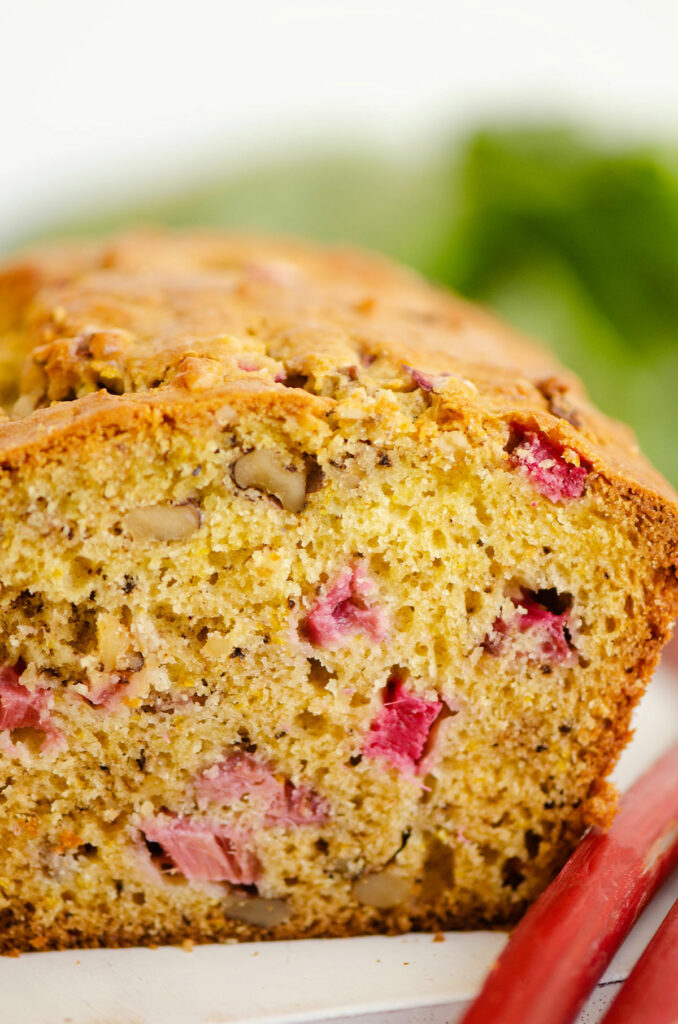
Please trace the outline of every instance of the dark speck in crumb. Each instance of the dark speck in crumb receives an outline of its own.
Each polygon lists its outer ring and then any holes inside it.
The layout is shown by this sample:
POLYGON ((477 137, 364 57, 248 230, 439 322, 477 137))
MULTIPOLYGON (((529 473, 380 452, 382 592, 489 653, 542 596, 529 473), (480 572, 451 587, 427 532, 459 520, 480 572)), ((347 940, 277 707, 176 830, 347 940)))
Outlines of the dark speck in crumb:
POLYGON ((237 741, 237 745, 245 752, 254 754, 257 750, 257 744, 252 742, 249 735, 245 731, 241 732, 237 741))
POLYGON ((290 597, 287 598, 287 603, 289 608, 292 609, 295 607, 296 603, 294 599, 290 597))
POLYGON ((290 388, 303 389, 307 386, 309 379, 308 375, 300 373, 294 373, 290 374, 287 374, 285 378, 281 383, 290 388))
POLYGON ((358 754, 350 757, 349 761, 352 766, 357 766, 362 760, 362 755, 358 754))
POLYGON ((324 473, 314 456, 305 455, 306 473, 306 493, 309 494, 317 492, 322 488, 324 481, 324 473))
POLYGON ((197 466, 192 472, 192 476, 197 476, 201 473, 202 469, 202 467, 201 466, 197 466))
POLYGON ((392 463, 387 453, 386 452, 382 452, 379 457, 378 461, 378 465, 385 467, 391 467, 392 463))
POLYGON ((502 872, 503 878, 502 886, 510 888, 515 891, 525 881, 525 875, 521 869, 523 866, 518 858, 512 857, 505 862, 502 872))
POLYGON ((398 855, 406 846, 412 833, 411 828, 407 827, 401 834, 401 842, 399 846, 386 863, 387 864, 391 864, 395 860, 398 855))
POLYGON ((241 659, 245 657, 245 653, 243 649, 239 647, 235 647, 229 656, 232 659, 241 659))
POLYGON ((137 587, 137 583, 134 577, 128 574, 126 574, 123 581, 121 585, 122 590, 126 593, 129 593, 137 587))

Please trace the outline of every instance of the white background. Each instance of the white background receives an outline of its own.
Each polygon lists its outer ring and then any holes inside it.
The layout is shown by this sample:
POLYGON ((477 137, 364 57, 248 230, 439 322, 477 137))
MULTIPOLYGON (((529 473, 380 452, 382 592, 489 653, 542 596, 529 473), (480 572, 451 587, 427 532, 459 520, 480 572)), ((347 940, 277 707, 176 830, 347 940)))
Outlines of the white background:
POLYGON ((483 116, 499 116, 517 112, 562 113, 626 132, 678 136, 677 0, 493 0, 184 0, 0 0, 0 243, 73 209, 191 177, 212 163, 240 166, 256 153, 290 145, 317 146, 349 138, 413 152, 483 116))

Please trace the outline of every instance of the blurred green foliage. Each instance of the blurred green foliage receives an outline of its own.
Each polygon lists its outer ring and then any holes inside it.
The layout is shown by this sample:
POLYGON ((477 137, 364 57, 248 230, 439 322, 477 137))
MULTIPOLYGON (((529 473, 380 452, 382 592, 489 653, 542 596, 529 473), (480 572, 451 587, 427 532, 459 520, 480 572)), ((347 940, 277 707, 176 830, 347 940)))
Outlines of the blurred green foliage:
POLYGON ((678 170, 674 155, 648 150, 616 150, 591 143, 572 131, 542 131, 485 132, 474 137, 464 155, 460 194, 463 198, 459 219, 435 273, 463 292, 489 304, 519 327, 551 343, 563 360, 583 377, 595 401, 608 412, 633 424, 647 453, 676 485, 678 478, 678 170))
POLYGON ((137 223, 228 226, 290 232, 330 241, 348 241, 379 249, 499 311, 507 320, 551 344, 569 366, 582 375, 595 401, 608 412, 633 424, 649 457, 678 485, 678 166, 674 154, 660 149, 617 147, 569 129, 505 128, 481 131, 445 151, 398 162, 354 156, 289 159, 237 175, 228 175, 179 194, 113 211, 69 228, 97 232, 137 223))

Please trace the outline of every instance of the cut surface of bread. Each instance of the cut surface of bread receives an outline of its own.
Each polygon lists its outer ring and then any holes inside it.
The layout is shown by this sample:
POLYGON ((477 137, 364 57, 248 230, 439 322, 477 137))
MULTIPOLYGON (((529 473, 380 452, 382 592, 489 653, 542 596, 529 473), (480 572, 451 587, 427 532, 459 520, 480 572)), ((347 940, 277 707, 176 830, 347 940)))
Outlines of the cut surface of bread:
POLYGON ((9 414, 0 424, 0 843, 0 950, 317 936, 490 925, 513 921, 549 882, 587 826, 610 821, 616 797, 606 778, 630 734, 630 719, 677 614, 678 498, 641 457, 629 432, 592 409, 579 383, 547 355, 473 307, 374 257, 261 238, 144 233, 97 244, 72 244, 28 252, 0 273, 0 388, 9 414))

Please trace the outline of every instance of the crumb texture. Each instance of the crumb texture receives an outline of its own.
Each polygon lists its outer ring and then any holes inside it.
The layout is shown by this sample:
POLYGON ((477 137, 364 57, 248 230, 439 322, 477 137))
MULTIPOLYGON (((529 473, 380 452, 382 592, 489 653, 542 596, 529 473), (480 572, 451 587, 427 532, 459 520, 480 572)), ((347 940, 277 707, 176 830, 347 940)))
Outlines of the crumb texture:
POLYGON ((616 795, 605 779, 629 737, 629 722, 677 613, 678 506, 676 496, 639 455, 630 433, 593 409, 578 382, 544 353, 472 307, 373 257, 275 240, 152 233, 30 252, 0 272, 0 391, 7 412, 0 424, 0 842, 0 948, 4 951, 98 945, 337 935, 475 926, 513 921, 547 884, 589 824, 609 821, 616 795))

